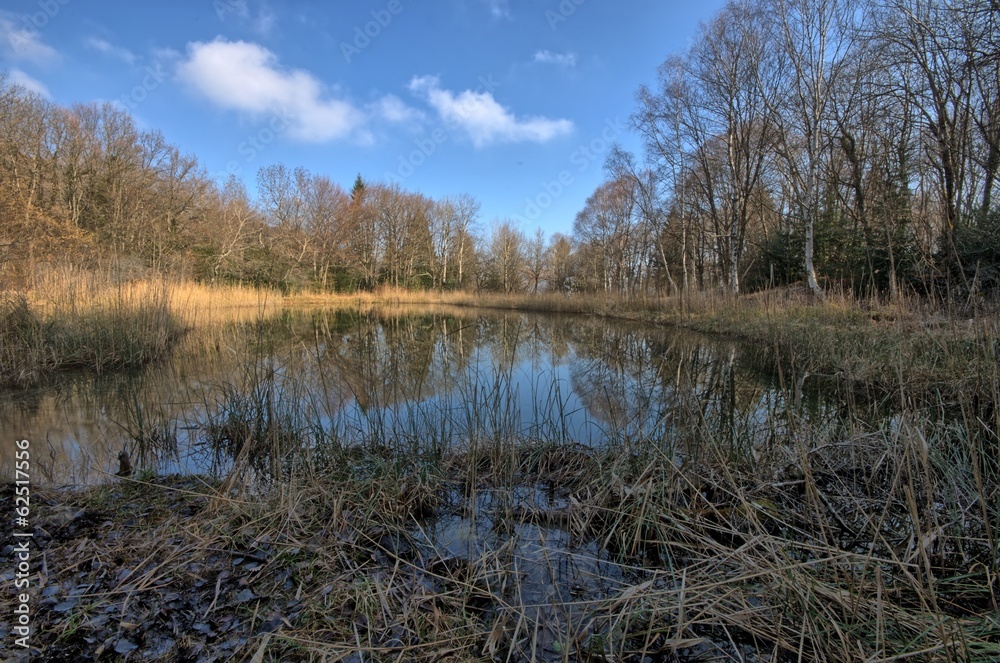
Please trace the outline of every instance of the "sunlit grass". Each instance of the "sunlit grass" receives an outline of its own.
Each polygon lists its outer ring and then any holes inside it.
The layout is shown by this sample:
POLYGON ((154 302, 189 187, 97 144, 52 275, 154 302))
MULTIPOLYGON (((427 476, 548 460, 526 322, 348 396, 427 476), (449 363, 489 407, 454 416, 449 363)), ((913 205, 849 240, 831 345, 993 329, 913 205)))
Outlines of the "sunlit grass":
POLYGON ((290 296, 287 301, 290 307, 358 307, 412 305, 437 305, 557 313, 584 313, 626 318, 634 318, 643 309, 648 313, 655 310, 660 299, 634 300, 611 294, 565 294, 545 292, 534 294, 503 294, 491 292, 449 291, 420 291, 395 288, 384 288, 373 292, 361 292, 346 294, 301 294, 290 296))
POLYGON ((176 341, 185 331, 198 327, 254 320, 281 310, 282 299, 279 294, 231 286, 216 287, 161 279, 119 280, 111 274, 67 269, 43 271, 36 275, 30 287, 16 291, 0 291, 0 386, 34 386, 53 373, 75 369, 93 370, 99 373, 132 368, 160 359, 168 354, 176 341))

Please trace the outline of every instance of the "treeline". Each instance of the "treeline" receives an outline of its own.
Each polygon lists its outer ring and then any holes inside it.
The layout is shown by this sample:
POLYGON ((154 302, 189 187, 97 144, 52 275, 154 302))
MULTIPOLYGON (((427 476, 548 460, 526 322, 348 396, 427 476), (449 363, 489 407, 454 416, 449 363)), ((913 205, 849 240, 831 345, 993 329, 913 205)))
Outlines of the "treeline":
POLYGON ((326 176, 278 164, 261 168, 256 175, 256 197, 236 176, 217 184, 193 156, 184 155, 157 131, 141 131, 127 112, 112 104, 59 107, 0 77, 0 276, 9 284, 30 275, 38 265, 55 263, 94 267, 111 264, 126 276, 141 276, 151 271, 208 282, 242 283, 291 290, 353 290, 383 287, 516 291, 547 287, 547 246, 541 232, 530 240, 509 221, 482 224, 478 200, 466 194, 434 200, 391 183, 364 181, 359 175, 349 192, 326 176))
POLYGON ((737 292, 802 281, 818 294, 831 282, 865 293, 897 294, 901 289, 963 298, 996 291, 1000 282, 1000 215, 994 193, 1000 161, 1000 5, 994 0, 737 0, 702 27, 687 52, 669 57, 660 68, 656 84, 639 89, 632 123, 645 144, 641 156, 614 149, 605 164, 608 179, 590 196, 568 235, 525 234, 511 221, 482 222, 478 201, 466 194, 435 200, 390 183, 356 180, 349 191, 324 175, 274 164, 258 170, 255 198, 237 178, 215 183, 194 157, 182 154, 156 131, 140 131, 128 113, 111 104, 58 107, 0 77, 0 277, 23 277, 39 262, 113 263, 137 272, 153 270, 205 281, 266 285, 283 289, 350 290, 395 287, 502 291, 603 291, 629 295, 717 288, 737 292))
POLYGON ((636 292, 665 281, 673 288, 721 286, 733 292, 798 281, 820 294, 825 282, 835 281, 863 292, 896 293, 899 288, 967 295, 1000 286, 1000 226, 995 193, 1000 156, 1000 5, 994 0, 741 0, 730 3, 700 30, 689 51, 669 57, 660 67, 656 84, 639 89, 633 123, 645 142, 641 157, 616 151, 607 162, 608 180, 593 195, 576 220, 574 235, 586 283, 606 290, 636 292))
POLYGON ((478 216, 478 204, 467 195, 436 202, 393 185, 357 181, 350 194, 328 177, 278 165, 262 168, 257 174, 257 197, 251 198, 244 183, 232 176, 224 184, 213 181, 194 157, 183 154, 156 131, 140 131, 129 113, 111 104, 60 107, 5 81, 0 81, 0 267, 7 278, 23 276, 39 263, 72 261, 85 267, 111 263, 137 275, 150 270, 211 282, 238 282, 291 289, 308 288, 331 289, 368 288, 385 283, 402 286, 464 286, 474 259, 471 229, 478 216))

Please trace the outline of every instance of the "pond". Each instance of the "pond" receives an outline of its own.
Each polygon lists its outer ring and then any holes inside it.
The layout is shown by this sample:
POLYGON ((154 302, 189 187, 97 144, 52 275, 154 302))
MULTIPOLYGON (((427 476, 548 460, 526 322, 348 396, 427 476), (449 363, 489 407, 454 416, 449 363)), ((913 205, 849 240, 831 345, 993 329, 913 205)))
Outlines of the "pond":
MULTIPOLYGON (((751 453, 754 445, 769 444, 782 435, 788 407, 810 418, 836 418, 836 407, 795 390, 795 380, 764 369, 766 358, 731 342, 679 329, 638 325, 584 316, 560 316, 441 308, 409 311, 296 311, 265 321, 196 331, 185 337, 169 360, 133 373, 104 376, 66 376, 44 388, 8 393, 0 404, 0 419, 8 436, 32 440, 37 481, 60 485, 103 482, 118 470, 118 452, 127 449, 135 464, 159 474, 188 473, 218 475, 227 472, 232 461, 215 432, 231 417, 261 417, 260 407, 270 407, 269 422, 343 445, 380 445, 396 450, 433 443, 444 448, 482 438, 520 438, 595 446, 651 439, 672 449, 695 428, 731 447, 730 452, 751 453)), ((4 453, 0 464, 8 474, 13 453, 4 453)))

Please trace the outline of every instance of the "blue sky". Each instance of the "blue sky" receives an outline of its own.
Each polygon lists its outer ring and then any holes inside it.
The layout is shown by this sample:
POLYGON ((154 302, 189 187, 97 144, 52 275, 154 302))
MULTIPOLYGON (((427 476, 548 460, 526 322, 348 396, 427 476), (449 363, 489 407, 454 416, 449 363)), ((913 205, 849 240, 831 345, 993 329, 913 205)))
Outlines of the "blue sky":
POLYGON ((348 189, 359 172, 366 180, 391 180, 435 198, 468 192, 481 201, 484 227, 494 218, 513 218, 524 231, 570 232, 576 213, 603 178, 603 161, 613 141, 637 152, 641 147, 627 126, 638 85, 655 81, 655 69, 667 56, 687 49, 699 25, 720 9, 722 1, 683 2, 643 0, 373 0, 334 2, 258 0, 211 0, 163 2, 60 0, 6 0, 0 13, 0 66, 16 81, 61 104, 113 101, 128 109, 143 128, 158 129, 184 152, 196 154, 209 173, 221 179, 233 171, 253 189, 257 168, 278 162, 328 175, 348 189))

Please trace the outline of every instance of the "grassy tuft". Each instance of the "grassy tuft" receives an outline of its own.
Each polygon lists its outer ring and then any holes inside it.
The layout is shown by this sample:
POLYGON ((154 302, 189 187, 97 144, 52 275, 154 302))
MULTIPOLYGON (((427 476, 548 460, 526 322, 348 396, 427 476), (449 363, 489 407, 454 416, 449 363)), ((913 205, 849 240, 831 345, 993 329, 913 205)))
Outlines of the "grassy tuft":
POLYGON ((177 340, 187 330, 199 326, 251 320, 280 311, 281 295, 239 287, 212 287, 186 282, 170 282, 159 280, 120 281, 110 274, 53 270, 40 273, 30 288, 22 291, 0 291, 0 387, 28 387, 37 385, 56 372, 81 369, 101 373, 131 369, 155 361, 167 355, 177 340))

